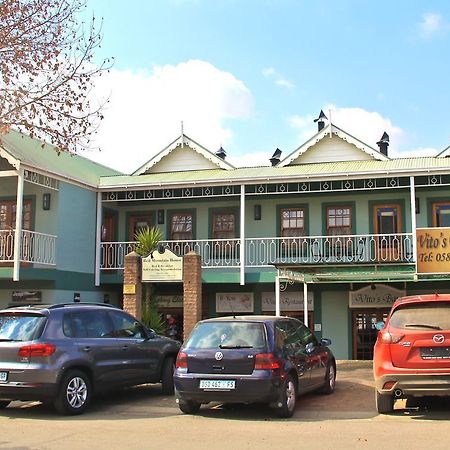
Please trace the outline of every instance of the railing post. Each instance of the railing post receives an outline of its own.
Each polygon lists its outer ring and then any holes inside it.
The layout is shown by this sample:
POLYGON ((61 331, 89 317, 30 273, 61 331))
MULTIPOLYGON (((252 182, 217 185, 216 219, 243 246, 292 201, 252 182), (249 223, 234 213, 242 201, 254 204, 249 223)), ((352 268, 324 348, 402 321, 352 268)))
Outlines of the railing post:
POLYGON ((13 277, 13 281, 19 281, 19 276, 21 256, 21 247, 22 229, 23 207, 23 199, 24 177, 24 172, 21 167, 18 172, 17 192, 16 203, 16 217, 14 239, 14 256, 13 277))

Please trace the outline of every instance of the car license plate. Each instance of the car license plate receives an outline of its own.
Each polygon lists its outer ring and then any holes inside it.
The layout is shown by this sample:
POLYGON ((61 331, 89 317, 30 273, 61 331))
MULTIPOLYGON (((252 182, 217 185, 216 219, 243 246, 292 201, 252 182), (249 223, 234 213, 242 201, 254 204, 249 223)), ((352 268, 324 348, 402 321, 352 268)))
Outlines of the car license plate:
POLYGON ((2 371, 0 373, 0 382, 6 382, 8 378, 8 372, 2 371))
POLYGON ((200 380, 200 389, 211 390, 230 390, 235 389, 235 380, 200 380))

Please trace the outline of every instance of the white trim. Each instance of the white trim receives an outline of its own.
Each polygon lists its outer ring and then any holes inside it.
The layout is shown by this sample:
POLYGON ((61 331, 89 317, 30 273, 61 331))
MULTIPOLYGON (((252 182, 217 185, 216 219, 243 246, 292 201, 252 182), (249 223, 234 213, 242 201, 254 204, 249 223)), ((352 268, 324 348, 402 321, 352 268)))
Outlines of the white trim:
POLYGON ((18 170, 20 166, 20 160, 19 160, 12 155, 5 149, 2 147, 0 147, 0 157, 1 157, 7 160, 9 164, 10 164, 15 168, 18 170))
POLYGON ((0 178, 5 177, 19 176, 18 175, 18 171, 16 170, 8 170, 4 171, 0 171, 0 178))
POLYGON ((303 320, 306 327, 308 327, 308 287, 306 282, 304 282, 303 285, 303 291, 304 311, 304 318, 303 320))
POLYGON ((240 200, 240 285, 245 285, 245 185, 241 185, 240 200))
POLYGON ((417 250, 416 239, 417 231, 416 233, 417 228, 415 198, 415 181, 413 175, 410 178, 410 199, 411 219, 411 223, 412 239, 411 243, 415 267, 415 272, 417 275, 417 250))
POLYGON ((21 246, 22 229, 23 221, 22 219, 23 215, 23 201, 24 179, 24 173, 23 169, 19 169, 17 184, 16 211, 16 219, 14 237, 14 256, 13 277, 13 281, 19 281, 20 277, 19 273, 20 271, 20 264, 21 256, 20 252, 21 246))
POLYGON ((95 286, 100 286, 100 266, 101 244, 101 238, 102 216, 102 197, 100 192, 97 192, 96 207, 96 236, 95 259, 95 286))
POLYGON ((275 278, 275 314, 276 316, 280 316, 280 281, 279 270, 276 272, 278 272, 275 278))

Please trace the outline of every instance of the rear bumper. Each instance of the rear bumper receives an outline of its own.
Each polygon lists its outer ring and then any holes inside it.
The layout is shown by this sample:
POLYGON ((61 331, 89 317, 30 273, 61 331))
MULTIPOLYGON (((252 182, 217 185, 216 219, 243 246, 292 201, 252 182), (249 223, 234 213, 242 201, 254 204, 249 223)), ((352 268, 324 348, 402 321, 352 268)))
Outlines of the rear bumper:
POLYGON ((27 401, 36 400, 43 401, 52 399, 56 396, 58 388, 57 384, 39 383, 30 383, 12 382, 10 383, 0 383, 0 400, 8 400, 12 401, 17 400, 27 401))

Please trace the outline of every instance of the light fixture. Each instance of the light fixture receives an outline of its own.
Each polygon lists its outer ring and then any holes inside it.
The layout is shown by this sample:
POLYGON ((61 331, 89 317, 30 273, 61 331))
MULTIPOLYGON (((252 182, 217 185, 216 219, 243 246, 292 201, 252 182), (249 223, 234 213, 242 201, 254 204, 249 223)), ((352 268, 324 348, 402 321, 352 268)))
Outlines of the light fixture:
POLYGON ((255 206, 254 204, 254 220, 257 221, 261 220, 261 206, 260 204, 256 204, 255 206))
POLYGON ((163 209, 159 209, 158 211, 157 209, 157 223, 160 224, 164 224, 164 211, 163 209))
POLYGON ((42 206, 43 210, 50 210, 51 200, 51 194, 49 193, 44 193, 43 195, 43 199, 42 206))

